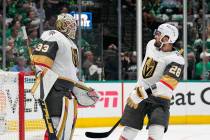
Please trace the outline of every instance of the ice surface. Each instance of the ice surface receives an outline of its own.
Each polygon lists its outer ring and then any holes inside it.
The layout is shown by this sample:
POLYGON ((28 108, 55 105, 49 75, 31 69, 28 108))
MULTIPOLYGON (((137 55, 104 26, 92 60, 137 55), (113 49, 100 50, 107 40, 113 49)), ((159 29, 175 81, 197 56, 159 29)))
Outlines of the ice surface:
MULTIPOLYGON (((164 140, 210 140, 210 125, 170 125, 168 130, 166 134, 165 132, 164 140)), ((105 132, 111 129, 109 128, 88 128, 84 129, 76 129, 75 132, 73 140, 93 140, 93 139, 85 137, 85 133, 86 131, 95 132, 105 132)), ((109 137, 97 140, 118 140, 120 133, 121 135, 122 127, 118 127, 109 137)), ((137 140, 147 140, 147 132, 148 132, 144 127, 142 131, 140 131, 136 139, 137 140)))
MULTIPOLYGON (((166 132, 163 140, 210 140, 210 125, 170 125, 168 130, 167 133, 166 132)), ((92 132, 105 132, 110 130, 111 129, 107 127, 105 128, 76 128, 75 131, 74 135, 73 140, 94 140, 94 139, 88 138, 85 136, 85 132, 89 131, 92 132)), ((44 131, 35 131, 31 132, 27 132, 26 135, 26 140, 43 140, 44 131)), ((95 139, 96 140, 118 140, 119 136, 120 135, 123 128, 121 127, 119 127, 115 129, 115 130, 109 137, 101 139, 95 139)), ((0 140, 18 140, 18 134, 13 132, 11 133, 0 134, 0 140)), ((140 131, 136 139, 137 140, 147 140, 147 133, 148 131, 144 127, 142 131, 140 131)))

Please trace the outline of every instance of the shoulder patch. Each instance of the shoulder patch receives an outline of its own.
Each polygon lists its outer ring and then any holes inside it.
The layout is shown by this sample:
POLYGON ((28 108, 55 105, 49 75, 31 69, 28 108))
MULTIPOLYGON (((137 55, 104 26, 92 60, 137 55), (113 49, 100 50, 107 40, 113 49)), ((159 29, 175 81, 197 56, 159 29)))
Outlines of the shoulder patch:
POLYGON ((49 30, 49 35, 54 35, 56 32, 52 30, 50 32, 49 30))

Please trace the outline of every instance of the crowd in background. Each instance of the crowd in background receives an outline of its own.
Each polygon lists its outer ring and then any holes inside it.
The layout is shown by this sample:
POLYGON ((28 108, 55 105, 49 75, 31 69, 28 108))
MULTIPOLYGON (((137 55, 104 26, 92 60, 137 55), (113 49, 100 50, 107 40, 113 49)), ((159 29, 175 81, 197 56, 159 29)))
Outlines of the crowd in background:
MULTIPOLYGON (((210 75, 210 57, 209 59, 210 53, 210 24, 209 20, 210 8, 210 1, 206 1, 204 9, 205 11, 203 9, 202 0, 189 0, 187 6, 187 28, 188 32, 187 37, 187 51, 188 65, 187 69, 188 73, 188 79, 195 79, 197 80, 204 79, 206 80, 210 78, 209 73, 210 75), (203 27, 203 23, 205 20, 205 27, 203 27), (206 15, 203 17, 203 13, 206 15), (202 39, 205 38, 205 40, 202 39), (203 35, 204 32, 204 37, 203 35)), ((148 37, 152 33, 158 23, 163 22, 170 22, 178 27, 179 31, 179 38, 175 45, 178 49, 183 48, 183 0, 149 0, 151 1, 144 0, 143 3, 144 7, 143 8, 143 27, 143 32, 148 34, 148 37)), ((148 41, 145 37, 143 43, 146 43, 148 41)), ((146 46, 146 44, 143 45, 146 46)))
MULTIPOLYGON (((29 49, 33 50, 36 45, 39 41, 40 33, 45 30, 55 29, 54 25, 58 14, 63 13, 68 13, 73 10, 77 11, 77 0, 44 0, 43 10, 40 5, 40 0, 6 0, 7 4, 6 11, 6 71, 22 71, 29 72, 32 70, 30 62, 29 49), (42 23, 43 29, 39 28, 42 23)), ((118 70, 119 68, 118 62, 117 21, 117 1, 113 0, 100 1, 100 0, 90 0, 89 5, 85 5, 83 0, 82 11, 89 11, 93 12, 93 30, 82 30, 82 39, 80 39, 82 55, 82 71, 81 78, 84 80, 119 80, 118 70), (91 6, 91 1, 93 5, 91 6)), ((188 22, 187 26, 188 30, 188 52, 188 79, 210 79, 210 24, 209 20, 210 10, 210 2, 206 1, 204 11, 202 5, 202 0, 188 0, 188 22), (203 31, 205 31, 205 40, 203 40, 203 31), (205 21, 205 27, 203 27, 203 21, 205 21), (205 12, 205 17, 203 17, 203 12, 205 12), (203 68, 206 71, 203 73, 203 68)), ((179 28, 180 35, 175 47, 179 49, 183 47, 183 4, 182 0, 143 0, 143 38, 143 57, 147 42, 153 38, 153 31, 157 28, 159 24, 166 22, 170 22, 179 28)), ((129 80, 137 80, 137 69, 136 39, 136 26, 134 26, 136 22, 136 0, 122 0, 122 51, 121 55, 122 79, 129 80)), ((3 27, 3 9, 2 0, 1 0, 0 21, 0 32, 2 35, 3 27)), ((0 61, 2 64, 2 49, 3 39, 0 35, 0 61)))

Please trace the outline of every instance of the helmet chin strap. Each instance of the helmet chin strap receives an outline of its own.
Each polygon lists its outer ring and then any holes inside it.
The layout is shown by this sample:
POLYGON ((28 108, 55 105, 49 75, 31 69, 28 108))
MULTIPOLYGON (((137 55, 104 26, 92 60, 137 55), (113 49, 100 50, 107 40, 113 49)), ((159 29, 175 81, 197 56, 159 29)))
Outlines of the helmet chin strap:
POLYGON ((161 49, 165 43, 166 44, 171 43, 169 41, 167 42, 162 42, 162 40, 164 36, 160 39, 161 44, 162 45, 158 48, 161 49))

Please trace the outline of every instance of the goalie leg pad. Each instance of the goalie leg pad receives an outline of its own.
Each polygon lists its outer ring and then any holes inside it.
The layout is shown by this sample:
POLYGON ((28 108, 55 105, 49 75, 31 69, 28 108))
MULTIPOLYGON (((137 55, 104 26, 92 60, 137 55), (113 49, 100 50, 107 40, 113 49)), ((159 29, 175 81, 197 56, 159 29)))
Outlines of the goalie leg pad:
POLYGON ((73 136, 74 129, 77 117, 77 104, 75 99, 70 99, 66 97, 63 97, 63 102, 62 113, 59 124, 57 130, 57 140, 71 140, 73 136))

